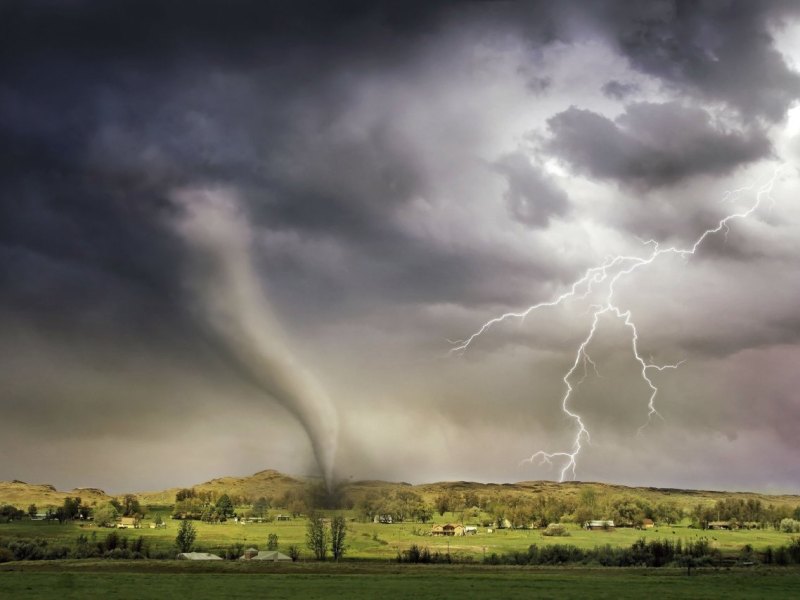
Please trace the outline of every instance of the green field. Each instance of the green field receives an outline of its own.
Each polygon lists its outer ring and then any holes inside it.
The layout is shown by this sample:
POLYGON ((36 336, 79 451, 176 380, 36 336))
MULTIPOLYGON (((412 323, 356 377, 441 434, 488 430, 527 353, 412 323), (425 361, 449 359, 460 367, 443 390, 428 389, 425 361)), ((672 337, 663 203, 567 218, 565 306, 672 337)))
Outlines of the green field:
MULTIPOLYGON (((540 530, 495 529, 491 534, 482 526, 476 535, 444 538, 430 536, 431 523, 378 524, 350 521, 348 525, 346 559, 394 560, 399 552, 414 544, 444 553, 449 552, 455 560, 482 561, 484 556, 526 550, 530 545, 569 544, 585 549, 608 544, 620 547, 629 546, 639 539, 697 540, 703 538, 724 554, 735 555, 747 543, 757 550, 789 544, 793 536, 770 529, 726 531, 703 531, 682 526, 662 527, 646 530, 619 528, 613 531, 586 531, 574 525, 566 526, 570 535, 565 537, 544 537, 540 530)), ((0 525, 0 538, 45 538, 50 545, 73 545, 78 535, 96 536, 99 541, 112 531, 132 539, 142 535, 152 550, 172 552, 179 522, 167 519, 167 529, 151 529, 149 525, 155 513, 151 513, 141 529, 115 530, 74 522, 63 523, 23 520, 0 525)), ((285 552, 290 544, 298 544, 306 558, 309 554, 305 547, 306 519, 299 518, 286 522, 254 523, 243 525, 231 521, 215 524, 193 521, 198 533, 196 545, 199 550, 219 552, 236 543, 264 549, 270 533, 278 535, 280 549, 285 552)), ((455 520, 456 516, 447 513, 436 522, 455 520)))
POLYGON ((800 587, 800 571, 796 569, 702 570, 689 577, 680 569, 608 569, 566 568, 558 569, 440 565, 326 564, 255 565, 231 562, 208 564, 183 563, 176 561, 46 561, 33 563, 11 563, 0 566, 0 597, 20 599, 59 598, 73 599, 92 598, 276 598, 303 598, 307 600, 326 598, 368 599, 423 598, 640 598, 644 597, 671 598, 796 598, 800 587))

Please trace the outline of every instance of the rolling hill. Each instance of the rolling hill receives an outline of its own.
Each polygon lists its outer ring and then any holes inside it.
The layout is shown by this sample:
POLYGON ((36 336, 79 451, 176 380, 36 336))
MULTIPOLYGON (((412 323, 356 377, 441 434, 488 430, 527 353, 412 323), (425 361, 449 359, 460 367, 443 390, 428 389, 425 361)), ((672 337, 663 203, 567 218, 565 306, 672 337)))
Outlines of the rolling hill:
MULTIPOLYGON (((413 491, 431 504, 436 497, 444 493, 459 494, 472 493, 483 498, 511 497, 530 498, 542 495, 575 499, 583 490, 590 488, 603 497, 631 495, 644 498, 653 503, 670 501, 687 508, 702 504, 712 504, 724 498, 736 498, 758 500, 765 504, 800 506, 800 495, 781 495, 756 492, 735 492, 627 486, 594 482, 578 482, 526 481, 514 483, 481 483, 462 481, 427 483, 414 485, 406 483, 371 480, 342 482, 341 489, 354 502, 368 495, 387 496, 402 490, 413 491)), ((302 492, 310 483, 320 483, 317 479, 292 476, 268 469, 249 476, 235 477, 231 476, 218 478, 192 486, 197 492, 211 492, 214 497, 224 494, 252 500, 259 497, 280 498, 290 491, 302 492)), ((109 501, 114 496, 96 488, 78 488, 62 492, 47 484, 30 484, 17 480, 0 482, 0 504, 11 504, 25 509, 31 503, 41 507, 61 505, 66 497, 79 496, 90 506, 109 501)), ((172 505, 179 487, 158 491, 134 493, 143 505, 172 505)))

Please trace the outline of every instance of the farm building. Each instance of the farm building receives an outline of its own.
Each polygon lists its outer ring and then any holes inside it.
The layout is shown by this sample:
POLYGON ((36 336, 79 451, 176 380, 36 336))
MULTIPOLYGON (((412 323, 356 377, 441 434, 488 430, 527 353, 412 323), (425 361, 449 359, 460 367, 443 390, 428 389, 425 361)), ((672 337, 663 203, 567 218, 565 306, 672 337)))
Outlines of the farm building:
POLYGON ((275 562, 284 561, 291 561, 290 557, 278 551, 258 551, 252 552, 256 549, 250 549, 246 550, 244 555, 239 558, 239 560, 246 560, 269 561, 275 562))
POLYGON ((290 521, 291 519, 292 518, 288 515, 278 514, 276 517, 276 521, 290 521))
POLYGON ((654 522, 653 520, 648 518, 644 518, 642 521, 642 529, 652 529, 654 526, 654 522))
POLYGON ((207 553, 203 552, 186 552, 184 553, 179 553, 176 558, 180 560, 223 560, 222 558, 214 554, 207 553))
POLYGON ((584 529, 591 530, 608 530, 616 528, 613 520, 591 520, 584 523, 584 529))
POLYGON ((476 526, 465 526, 464 529, 464 534, 467 535, 473 535, 478 533, 478 527, 476 526))
POLYGON ((393 522, 392 516, 389 514, 384 514, 380 515, 376 515, 373 519, 373 522, 376 523, 388 524, 392 524, 393 522))
POLYGON ((434 525, 431 532, 431 535, 436 536, 461 536, 465 535, 465 529, 463 525, 449 523, 442 525, 434 525))
POLYGON ((140 528, 140 521, 138 517, 121 517, 120 523, 117 523, 117 528, 140 528))
POLYGON ((708 523, 708 529, 717 530, 729 530, 734 528, 731 523, 732 522, 726 521, 713 521, 708 523))

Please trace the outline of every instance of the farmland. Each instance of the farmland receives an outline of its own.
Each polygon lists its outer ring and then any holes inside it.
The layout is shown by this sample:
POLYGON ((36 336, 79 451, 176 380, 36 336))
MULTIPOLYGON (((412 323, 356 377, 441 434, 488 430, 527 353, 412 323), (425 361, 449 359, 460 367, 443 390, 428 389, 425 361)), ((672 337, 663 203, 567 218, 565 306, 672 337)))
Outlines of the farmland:
POLYGON ((343 597, 355 599, 380 597, 387 599, 415 597, 425 598, 478 597, 528 598, 638 598, 649 596, 664 598, 795 598, 800 576, 796 569, 758 569, 706 570, 687 578, 682 570, 562 568, 526 568, 443 565, 391 565, 352 563, 338 565, 314 563, 281 565, 228 562, 202 565, 169 561, 49 561, 37 563, 0 565, 0 596, 24 600, 47 598, 209 598, 232 597, 295 598, 317 599, 343 597))
POLYGON ((51 511, 61 503, 74 503, 77 496, 91 515, 104 505, 136 505, 141 527, 130 529, 97 526, 93 520, 78 517, 57 519, 12 518, 0 525, 0 550, 8 561, 0 565, 0 598, 146 598, 183 597, 352 598, 461 597, 624 598, 654 594, 664 598, 710 598, 791 597, 800 582, 800 571, 793 560, 766 560, 774 549, 789 549, 797 535, 773 526, 777 518, 796 515, 800 501, 797 496, 632 488, 595 483, 524 482, 517 484, 485 484, 458 482, 417 485, 374 481, 350 483, 328 493, 313 479, 294 478, 266 470, 250 477, 217 479, 185 489, 112 496, 98 489, 59 492, 49 485, 29 485, 18 481, 0 484, 0 502, 24 509, 29 502, 51 511), (200 508, 205 516, 191 521, 197 535, 193 549, 234 558, 247 547, 266 549, 269 539, 285 554, 294 546, 301 552, 298 562, 277 563, 231 560, 211 562, 176 561, 176 536, 181 521, 173 515, 200 508), (338 562, 314 560, 306 541, 311 514, 321 517, 343 516, 346 522, 345 556, 338 562), (599 565, 648 564, 635 557, 634 547, 663 544, 685 548, 701 543, 706 552, 687 578, 685 554, 661 562, 662 568, 599 565), (642 515, 673 515, 672 521, 658 520, 653 527, 635 526, 588 530, 581 526, 580 514, 620 515, 624 505, 642 515), (724 511, 750 511, 763 522, 726 529, 699 529, 697 519, 724 511), (465 536, 433 537, 432 528, 448 523, 472 525, 477 532, 465 536), (57 560, 14 560, 8 549, 17 545, 36 547, 41 557, 57 560), (413 548, 424 550, 435 564, 407 564, 413 548), (228 519, 219 517, 224 495, 234 499, 228 519), (541 522, 558 523, 559 536, 551 536, 541 522), (626 556, 626 562, 603 562, 602 556, 626 556), (569 560, 551 559, 569 547, 569 560), (508 521, 539 521, 519 526, 508 521))
MULTIPOLYGON (((629 546, 639 539, 707 540, 724 554, 735 554, 747 543, 757 550, 788 543, 793 536, 770 529, 733 531, 701 531, 684 526, 662 527, 646 530, 619 528, 613 531, 587 531, 575 525, 567 526, 568 537, 547 538, 538 530, 495 529, 490 535, 484 527, 475 535, 442 538, 429 536, 431 525, 418 523, 380 524, 349 521, 346 559, 394 561, 398 553, 414 544, 429 547, 431 551, 451 554, 455 560, 481 561, 485 556, 525 550, 532 544, 569 544, 586 549, 608 544, 619 547, 629 546)), ((233 544, 263 547, 270 533, 277 535, 282 551, 294 543, 304 549, 307 519, 301 517, 293 520, 241 525, 233 521, 218 523, 194 522, 198 533, 196 545, 200 550, 218 553, 233 544)), ((59 523, 24 520, 0 525, 0 537, 44 538, 52 545, 72 545, 80 534, 101 539, 112 530, 76 522, 59 523)), ((142 536, 152 550, 169 552, 173 550, 178 521, 168 521, 165 529, 153 529, 149 527, 150 518, 144 520, 142 529, 120 531, 120 535, 131 539, 142 536)), ((456 516, 447 513, 441 517, 436 514, 435 522, 446 522, 456 516)))

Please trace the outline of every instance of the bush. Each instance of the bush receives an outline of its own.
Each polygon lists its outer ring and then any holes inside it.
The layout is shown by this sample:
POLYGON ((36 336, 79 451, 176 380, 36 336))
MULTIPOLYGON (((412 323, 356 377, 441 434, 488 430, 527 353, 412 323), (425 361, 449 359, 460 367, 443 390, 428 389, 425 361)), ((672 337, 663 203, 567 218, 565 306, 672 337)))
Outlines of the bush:
POLYGON ((788 533, 800 533, 800 521, 793 519, 789 518, 785 518, 780 521, 779 528, 781 532, 788 533))
POLYGON ((288 549, 288 555, 294 563, 299 559, 301 554, 299 546, 295 544, 291 544, 288 549))
POLYGON ((431 553, 429 547, 423 547, 413 544, 410 548, 398 553, 397 558, 397 562, 404 563, 420 563, 424 564, 437 563, 451 563, 452 559, 449 553, 442 554, 438 552, 431 553))
POLYGON ((226 548, 222 553, 222 558, 229 560, 236 560, 244 554, 245 547, 243 543, 234 543, 226 548))
POLYGON ((557 536, 561 537, 568 536, 571 535, 564 525, 557 523, 550 523, 547 527, 542 533, 542 535, 547 536, 557 536))

